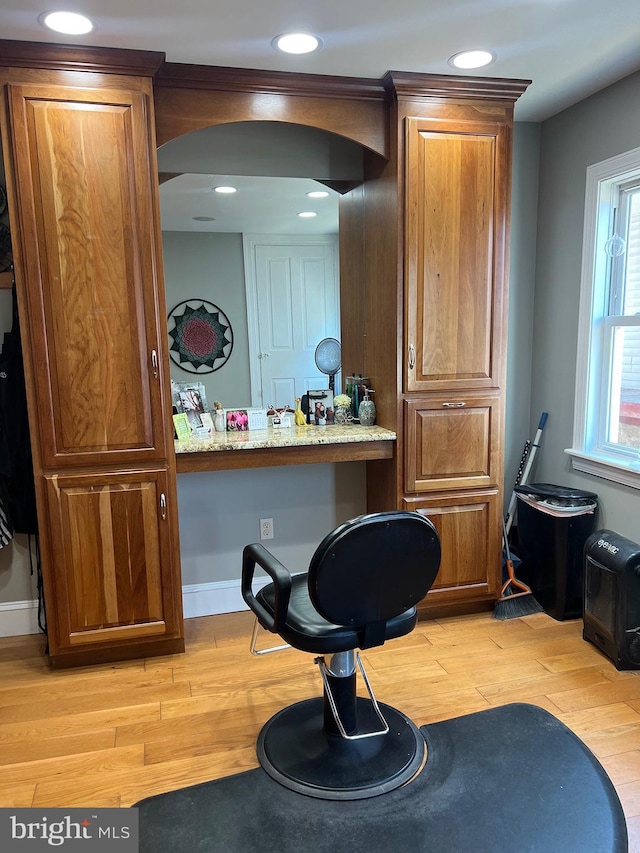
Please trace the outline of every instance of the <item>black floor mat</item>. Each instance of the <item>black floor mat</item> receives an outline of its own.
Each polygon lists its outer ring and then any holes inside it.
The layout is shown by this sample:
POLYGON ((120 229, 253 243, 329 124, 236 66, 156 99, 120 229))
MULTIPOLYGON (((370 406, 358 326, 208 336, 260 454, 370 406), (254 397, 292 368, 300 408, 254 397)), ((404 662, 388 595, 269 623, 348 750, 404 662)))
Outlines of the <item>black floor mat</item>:
POLYGON ((626 823, 614 787, 596 758, 569 729, 537 705, 513 704, 422 727, 428 746, 428 762, 417 778, 404 787, 369 799, 354 801, 328 801, 305 796, 282 787, 260 768, 143 800, 139 803, 140 853, 383 853, 486 853, 556 853, 627 853, 626 823))

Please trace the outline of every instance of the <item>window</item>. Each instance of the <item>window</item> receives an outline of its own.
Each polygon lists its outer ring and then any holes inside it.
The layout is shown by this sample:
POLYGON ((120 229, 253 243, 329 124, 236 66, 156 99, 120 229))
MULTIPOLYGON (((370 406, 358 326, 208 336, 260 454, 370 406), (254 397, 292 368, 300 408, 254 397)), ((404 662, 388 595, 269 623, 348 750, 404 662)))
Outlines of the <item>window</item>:
POLYGON ((571 455, 574 468, 629 485, 640 488, 640 148, 588 168, 587 175, 576 385, 576 399, 573 447, 566 451, 571 455))

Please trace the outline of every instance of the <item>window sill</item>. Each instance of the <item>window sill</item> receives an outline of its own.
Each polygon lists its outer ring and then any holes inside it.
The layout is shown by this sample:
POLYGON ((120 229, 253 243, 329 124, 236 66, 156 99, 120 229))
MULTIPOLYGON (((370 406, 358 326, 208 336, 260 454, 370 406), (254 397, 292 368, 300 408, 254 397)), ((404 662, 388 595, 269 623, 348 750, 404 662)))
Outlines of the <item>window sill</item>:
POLYGON ((636 489, 640 489, 640 469, 637 461, 630 463, 613 461, 609 458, 586 453, 569 447, 565 452, 572 457, 572 465, 573 469, 600 477, 636 489))

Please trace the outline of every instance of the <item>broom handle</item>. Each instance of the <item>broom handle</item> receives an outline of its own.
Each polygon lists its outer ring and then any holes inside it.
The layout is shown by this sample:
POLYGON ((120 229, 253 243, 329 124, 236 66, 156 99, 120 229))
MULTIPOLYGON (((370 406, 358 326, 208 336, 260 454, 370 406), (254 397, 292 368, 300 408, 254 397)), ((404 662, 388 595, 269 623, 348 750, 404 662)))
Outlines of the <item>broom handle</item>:
MULTIPOLYGON (((516 481, 516 485, 521 484, 526 484, 528 480, 536 453, 540 446, 541 436, 548 417, 548 413, 544 411, 541 415, 537 430, 533 441, 528 452, 525 465, 520 480, 516 481)), ((513 491, 511 497, 505 522, 506 532, 508 534, 512 526, 515 514, 517 496, 515 491, 513 491)))
MULTIPOLYGON (((514 488, 521 483, 524 469, 531 447, 531 441, 527 439, 524 446, 516 477, 514 484, 514 488)), ((507 526, 506 533, 510 530, 515 512, 516 502, 516 493, 513 489, 511 496, 506 515, 504 520, 507 526)))

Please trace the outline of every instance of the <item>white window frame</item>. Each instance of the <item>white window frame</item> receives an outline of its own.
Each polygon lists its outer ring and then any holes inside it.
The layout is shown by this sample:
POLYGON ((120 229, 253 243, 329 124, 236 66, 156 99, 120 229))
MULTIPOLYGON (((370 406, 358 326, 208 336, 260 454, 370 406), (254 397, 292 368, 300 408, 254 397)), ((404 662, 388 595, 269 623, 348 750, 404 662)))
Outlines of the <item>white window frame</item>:
MULTIPOLYGON (((640 489, 640 454, 634 450, 626 451, 617 445, 615 449, 597 444, 598 429, 595 425, 599 418, 601 430, 606 413, 598 410, 602 383, 610 381, 605 356, 611 343, 613 324, 606 319, 609 313, 608 296, 609 259, 602 248, 610 235, 618 186, 640 177, 640 147, 633 150, 588 167, 587 171, 577 354, 573 441, 573 446, 565 450, 572 458, 572 468, 638 489, 640 489)), ((618 319, 614 326, 627 325, 627 321, 618 319)))

